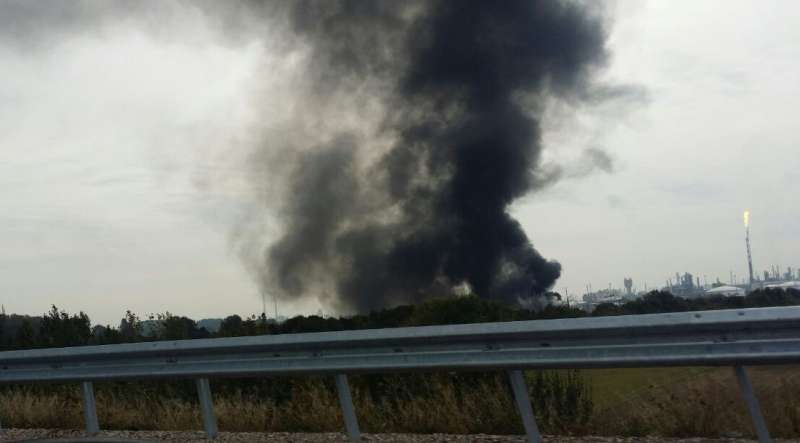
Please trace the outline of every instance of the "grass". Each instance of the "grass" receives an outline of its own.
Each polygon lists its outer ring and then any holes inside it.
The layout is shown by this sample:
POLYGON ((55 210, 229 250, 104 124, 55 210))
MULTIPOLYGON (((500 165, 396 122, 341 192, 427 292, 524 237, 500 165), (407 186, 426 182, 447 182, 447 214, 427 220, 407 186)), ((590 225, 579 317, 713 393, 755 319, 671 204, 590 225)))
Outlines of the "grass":
MULTIPOLYGON (((636 370, 604 371, 591 378, 597 392, 605 392, 605 398, 597 398, 598 407, 592 419, 592 433, 610 435, 660 435, 678 437, 716 437, 728 435, 753 436, 751 421, 739 392, 731 367, 713 368, 678 368, 655 370, 650 383, 646 376, 638 371, 650 371, 654 370, 636 370)), ((795 366, 754 367, 748 369, 770 431, 775 436, 791 438, 800 436, 800 374, 795 366)))
MULTIPOLYGON (((376 401, 359 389, 353 390, 354 401, 362 428, 371 432, 441 432, 469 434, 491 429, 520 434, 522 429, 513 408, 511 397, 497 394, 506 392, 505 387, 499 379, 479 383, 462 396, 447 383, 434 379, 428 387, 432 395, 395 401, 388 399, 376 401)), ((312 378, 296 387, 291 401, 279 404, 270 399, 259 398, 240 392, 215 397, 214 405, 220 429, 230 431, 293 431, 314 432, 337 431, 342 429, 342 420, 336 394, 320 379, 312 378)), ((153 430, 190 430, 202 429, 200 414, 196 402, 174 398, 166 398, 143 395, 124 395, 104 384, 96 384, 96 396, 99 422, 104 429, 153 430)), ((5 426, 19 428, 79 428, 83 425, 78 389, 61 389, 57 392, 45 393, 27 388, 6 390, 0 397, 0 416, 5 426)))
POLYGON ((641 396, 650 390, 667 387, 687 381, 692 378, 705 376, 710 372, 720 368, 691 367, 687 368, 679 367, 657 367, 651 368, 596 369, 584 371, 584 374, 590 381, 594 403, 598 409, 602 409, 624 403, 634 398, 641 396))
MULTIPOLYGON (((752 436, 752 428, 731 369, 724 368, 669 368, 594 370, 581 372, 590 383, 594 401, 593 413, 587 420, 572 420, 565 426, 540 415, 540 424, 545 433, 615 435, 657 435, 679 437, 717 437, 729 435, 752 436)), ((366 388, 367 377, 352 377, 351 384, 361 427, 367 432, 380 432, 521 434, 522 430, 506 381, 501 376, 472 379, 465 388, 446 376, 417 377, 393 376, 387 379, 387 385, 404 387, 389 395, 373 398, 366 388)), ((216 390, 215 405, 220 429, 230 431, 341 431, 343 427, 337 398, 329 379, 309 378, 294 384, 291 397, 280 401, 239 390, 216 390)), ((96 387, 99 419, 104 429, 157 430, 197 430, 202 428, 198 407, 192 396, 174 395, 151 385, 131 383, 120 389, 119 385, 98 383, 96 387)), ((0 414, 5 427, 81 428, 83 423, 77 386, 44 388, 19 387, 0 391, 0 414)), ((800 437, 800 372, 796 366, 753 368, 749 370, 771 432, 777 437, 800 437)), ((529 373, 529 384, 533 385, 533 377, 529 373)))

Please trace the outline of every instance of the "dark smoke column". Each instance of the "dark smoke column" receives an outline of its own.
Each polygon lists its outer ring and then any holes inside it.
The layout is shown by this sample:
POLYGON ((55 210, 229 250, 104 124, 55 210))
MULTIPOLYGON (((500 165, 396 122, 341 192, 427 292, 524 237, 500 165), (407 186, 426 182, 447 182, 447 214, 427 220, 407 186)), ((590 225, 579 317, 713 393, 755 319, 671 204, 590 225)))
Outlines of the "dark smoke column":
POLYGON ((478 296, 523 304, 550 288, 560 275, 560 264, 541 257, 509 210, 512 201, 538 188, 546 179, 539 169, 541 150, 539 118, 547 101, 557 97, 575 104, 589 95, 590 76, 606 62, 605 33, 602 20, 574 2, 538 1, 533 0, 406 2, 365 0, 361 1, 312 1, 295 3, 292 17, 297 37, 311 45, 314 56, 308 70, 318 96, 329 99, 345 91, 358 92, 360 85, 378 85, 387 111, 381 131, 393 141, 368 168, 361 168, 370 149, 369 142, 348 134, 340 134, 300 156, 294 164, 282 213, 286 231, 266 252, 268 267, 265 278, 282 297, 305 296, 321 281, 332 280, 335 306, 344 309, 364 310, 420 300, 427 296, 447 294, 467 285, 478 296))

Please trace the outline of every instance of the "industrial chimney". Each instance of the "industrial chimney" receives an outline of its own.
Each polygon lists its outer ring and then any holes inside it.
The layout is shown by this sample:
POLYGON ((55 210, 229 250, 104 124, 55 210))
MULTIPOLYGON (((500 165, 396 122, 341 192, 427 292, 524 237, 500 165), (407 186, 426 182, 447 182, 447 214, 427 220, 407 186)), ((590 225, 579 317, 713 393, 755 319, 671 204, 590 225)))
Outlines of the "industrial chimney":
POLYGON ((749 289, 752 289, 754 283, 753 268, 751 254, 751 250, 749 232, 749 222, 750 214, 749 210, 745 210, 743 215, 745 228, 746 228, 746 244, 747 258, 749 274, 749 289))

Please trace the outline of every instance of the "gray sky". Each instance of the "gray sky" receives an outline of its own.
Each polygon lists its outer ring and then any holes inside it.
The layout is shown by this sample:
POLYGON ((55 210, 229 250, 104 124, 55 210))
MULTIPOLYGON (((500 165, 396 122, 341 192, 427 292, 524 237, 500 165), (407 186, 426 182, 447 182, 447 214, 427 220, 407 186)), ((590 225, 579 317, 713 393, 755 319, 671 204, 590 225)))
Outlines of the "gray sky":
MULTIPOLYGON (((142 314, 169 311, 198 318, 261 311, 258 290, 234 251, 232 233, 259 213, 243 177, 254 136, 265 127, 281 124, 281 105, 291 99, 291 60, 278 59, 267 40, 222 38, 218 29, 195 10, 176 3, 113 15, 46 12, 65 19, 9 19, 14 3, 0 1, 0 86, 0 300, 9 312, 42 313, 53 303, 70 311, 85 310, 95 321, 116 323, 127 308, 142 314)), ((520 201, 513 209, 541 254, 560 261, 565 269, 556 289, 576 294, 589 282, 596 288, 621 285, 623 277, 630 276, 637 287, 660 285, 676 271, 726 280, 731 270, 741 277, 746 271, 741 213, 751 209, 754 264, 758 270, 774 265, 800 267, 800 207, 796 202, 800 179, 800 138, 796 126, 800 97, 800 5, 791 1, 686 1, 620 1, 610 10, 616 19, 610 41, 613 59, 605 78, 612 82, 638 85, 647 91, 647 100, 599 105, 566 120, 550 119, 545 137, 546 161, 566 163, 591 147, 602 147, 614 158, 614 171, 566 180, 520 201)), ((313 312, 324 306, 310 301, 282 308, 286 313, 313 312)))

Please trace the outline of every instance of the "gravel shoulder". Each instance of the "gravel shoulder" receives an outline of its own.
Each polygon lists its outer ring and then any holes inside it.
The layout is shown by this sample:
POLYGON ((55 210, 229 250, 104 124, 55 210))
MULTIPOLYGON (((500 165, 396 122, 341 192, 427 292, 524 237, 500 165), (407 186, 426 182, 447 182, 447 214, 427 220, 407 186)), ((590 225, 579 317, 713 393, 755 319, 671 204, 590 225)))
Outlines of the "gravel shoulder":
MULTIPOLYGON (((363 434, 363 441, 368 442, 398 443, 403 442, 424 443, 525 443, 523 436, 471 435, 425 434, 363 434)), ((349 443, 347 437, 340 433, 242 433, 222 432, 215 441, 221 443, 259 442, 282 443, 349 443)), ((89 442, 93 441, 98 442, 132 440, 143 442, 167 442, 194 443, 207 442, 204 433, 193 431, 104 431, 93 438, 82 440, 89 442)), ((680 442, 703 443, 750 443, 754 440, 733 438, 723 439, 704 439, 700 438, 674 439, 651 437, 580 437, 546 436, 545 442, 586 443, 676 443, 680 442)), ((0 441, 10 442, 43 439, 85 439, 85 433, 75 430, 7 429, 0 431, 0 441)), ((776 442, 797 442, 800 440, 776 440, 776 442)))

